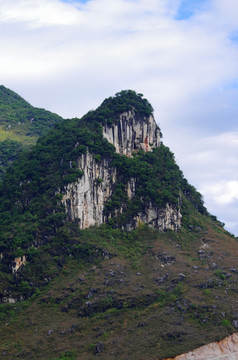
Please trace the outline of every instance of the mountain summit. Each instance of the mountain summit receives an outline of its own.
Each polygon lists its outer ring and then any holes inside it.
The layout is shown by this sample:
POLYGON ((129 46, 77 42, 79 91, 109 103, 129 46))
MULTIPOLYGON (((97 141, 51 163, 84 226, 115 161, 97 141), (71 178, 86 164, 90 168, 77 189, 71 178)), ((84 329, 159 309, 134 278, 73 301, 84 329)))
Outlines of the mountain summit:
MULTIPOLYGON (((156 123, 152 114, 142 115, 136 111, 135 107, 114 115, 115 117, 114 122, 110 121, 105 117, 102 127, 102 137, 115 147, 114 154, 124 155, 132 159, 119 159, 132 168, 130 172, 126 173, 124 168, 120 171, 115 162, 115 156, 108 156, 103 158, 99 161, 97 157, 87 149, 77 160, 76 167, 83 172, 82 177, 75 182, 69 184, 64 188, 62 201, 66 208, 69 220, 79 220, 80 228, 83 229, 95 225, 106 223, 111 219, 118 217, 125 211, 129 204, 134 202, 134 198, 140 201, 137 195, 141 188, 141 177, 138 171, 133 174, 133 167, 137 166, 140 162, 138 152, 142 151, 143 153, 150 152, 159 148, 160 144, 160 130, 156 123), (109 200, 116 195, 116 190, 118 186, 118 179, 120 183, 123 198, 121 204, 110 211, 109 200)), ((176 230, 181 226, 181 214, 179 208, 167 202, 164 207, 158 207, 151 197, 150 201, 141 200, 141 209, 136 210, 133 217, 122 225, 128 229, 135 228, 138 223, 142 222, 150 226, 159 228, 163 230, 169 229, 176 230)), ((138 97, 137 102, 143 101, 140 96, 129 92, 123 92, 116 95, 120 99, 128 94, 138 97)), ((154 155, 150 154, 151 160, 154 155)), ((80 144, 76 143, 75 148, 80 144)))
POLYGON ((161 131, 154 119, 152 106, 142 95, 130 90, 124 90, 107 99, 94 111, 90 111, 84 117, 60 121, 28 151, 21 154, 17 160, 8 168, 0 185, 0 259, 0 306, 2 342, 0 349, 5 359, 22 358, 68 360, 101 358, 123 360, 127 358, 146 359, 160 359, 186 352, 207 342, 219 340, 238 328, 236 295, 238 288, 238 271, 236 261, 238 254, 237 240, 223 229, 222 224, 205 209, 201 195, 187 181, 175 162, 173 154, 161 141, 161 131))

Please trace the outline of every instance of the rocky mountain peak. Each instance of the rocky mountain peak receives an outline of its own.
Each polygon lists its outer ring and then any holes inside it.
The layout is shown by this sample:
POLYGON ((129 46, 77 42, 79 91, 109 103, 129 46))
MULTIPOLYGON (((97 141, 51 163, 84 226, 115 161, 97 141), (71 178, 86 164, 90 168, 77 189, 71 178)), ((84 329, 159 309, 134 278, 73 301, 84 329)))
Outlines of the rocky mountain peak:
MULTIPOLYGON (((90 226, 106 223, 112 218, 122 214, 125 207, 123 202, 117 210, 105 214, 105 205, 115 192, 116 184, 121 180, 116 167, 112 166, 111 159, 105 158, 98 162, 88 150, 87 153, 80 156, 77 161, 78 169, 83 172, 83 176, 77 182, 68 184, 65 188, 62 202, 65 206, 69 220, 79 220, 80 228, 84 229, 90 226)), ((135 153, 140 150, 146 153, 160 146, 160 130, 155 121, 153 114, 144 115, 140 113, 133 107, 132 108, 117 115, 116 121, 112 122, 104 121, 103 128, 103 137, 115 147, 116 153, 130 157, 135 153)), ((142 222, 150 226, 164 230, 170 229, 176 231, 180 228, 182 217, 179 208, 168 203, 161 209, 151 201, 146 206, 125 224, 127 229, 132 229, 142 222)), ((130 200, 136 196, 138 178, 134 175, 129 178, 124 186, 124 190, 127 195, 127 199, 130 200)))

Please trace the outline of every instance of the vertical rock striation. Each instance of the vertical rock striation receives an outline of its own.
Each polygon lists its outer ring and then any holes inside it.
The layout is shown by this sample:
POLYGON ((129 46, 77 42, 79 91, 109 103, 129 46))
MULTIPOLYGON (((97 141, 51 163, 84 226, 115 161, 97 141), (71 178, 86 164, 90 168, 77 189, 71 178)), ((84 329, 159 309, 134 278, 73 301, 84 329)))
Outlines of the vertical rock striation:
POLYGON ((140 150, 151 151, 153 147, 159 147, 160 143, 160 131, 154 119, 153 115, 143 119, 139 114, 136 114, 134 110, 130 110, 132 111, 125 112, 120 115, 117 122, 109 125, 108 124, 104 125, 103 131, 103 135, 109 142, 115 146, 116 152, 122 155, 131 156, 133 152, 140 150))
POLYGON ((70 220, 80 219, 80 228, 84 229, 97 224, 101 224, 105 222, 104 215, 103 216, 104 203, 109 199, 112 194, 115 182, 116 182, 116 169, 109 167, 108 160, 104 159, 97 163, 93 156, 93 155, 87 152, 88 153, 82 155, 78 160, 78 168, 84 171, 84 175, 79 180, 78 182, 69 184, 65 188, 64 195, 62 201, 65 204, 67 213, 70 220))
POLYGON ((178 231, 181 226, 181 222, 182 216, 179 210, 179 209, 176 208, 168 204, 167 203, 165 209, 160 209, 155 206, 151 203, 150 203, 143 213, 139 213, 137 220, 137 222, 141 222, 140 221, 149 225, 149 227, 157 228, 163 231, 169 230, 178 231))

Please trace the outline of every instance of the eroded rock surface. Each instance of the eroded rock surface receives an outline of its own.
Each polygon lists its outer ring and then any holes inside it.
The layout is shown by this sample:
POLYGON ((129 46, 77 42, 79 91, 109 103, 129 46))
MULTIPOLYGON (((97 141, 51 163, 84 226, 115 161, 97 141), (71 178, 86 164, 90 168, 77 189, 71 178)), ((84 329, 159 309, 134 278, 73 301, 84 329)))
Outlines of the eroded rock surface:
POLYGON ((75 183, 68 184, 65 189, 65 193, 62 202, 65 204, 67 213, 70 220, 80 219, 80 228, 84 229, 94 225, 104 223, 106 219, 105 219, 103 214, 104 204, 110 197, 112 193, 113 186, 116 181, 116 168, 110 168, 107 160, 105 159, 97 163, 92 154, 87 153, 82 155, 78 160, 78 168, 84 170, 84 175, 75 183))
POLYGON ((166 360, 238 360, 238 332, 231 335, 218 342, 214 342, 207 345, 201 347, 186 354, 184 354, 171 358, 163 359, 166 360))
POLYGON ((160 143, 160 131, 159 129, 152 114, 147 118, 143 119, 132 110, 132 111, 125 112, 120 115, 118 122, 110 125, 104 125, 103 131, 103 135, 109 142, 115 146, 116 152, 122 155, 131 156, 133 152, 140 150, 151 151, 153 147, 159 147, 160 143))
POLYGON ((24 255, 25 256, 15 258, 15 259, 12 265, 12 273, 15 274, 22 265, 26 265, 26 256, 24 255))

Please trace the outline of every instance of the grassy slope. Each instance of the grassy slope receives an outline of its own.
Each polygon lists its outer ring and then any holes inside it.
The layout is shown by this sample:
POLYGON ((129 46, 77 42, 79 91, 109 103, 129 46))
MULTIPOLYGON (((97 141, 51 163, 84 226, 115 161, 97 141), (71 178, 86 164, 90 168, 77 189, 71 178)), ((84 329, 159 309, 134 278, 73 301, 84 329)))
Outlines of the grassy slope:
POLYGON ((238 249, 237 240, 231 236, 205 216, 196 214, 197 224, 196 231, 182 230, 176 234, 168 232, 162 233, 143 227, 136 231, 136 241, 130 241, 130 236, 125 238, 119 230, 109 230, 105 228, 94 228, 79 232, 81 241, 96 246, 99 254, 103 248, 105 256, 92 256, 86 264, 72 259, 64 264, 60 275, 56 276, 48 285, 29 301, 11 305, 1 305, 6 310, 2 313, 0 353, 5 353, 4 359, 13 359, 17 356, 23 359, 95 359, 95 346, 102 341, 105 350, 96 357, 104 359, 159 359, 185 352, 206 343, 219 339, 235 330, 231 323, 238 317, 236 300, 238 271, 234 270, 237 263, 238 249), (166 256, 175 258, 166 263, 166 256), (106 248, 111 255, 107 256, 106 248))

